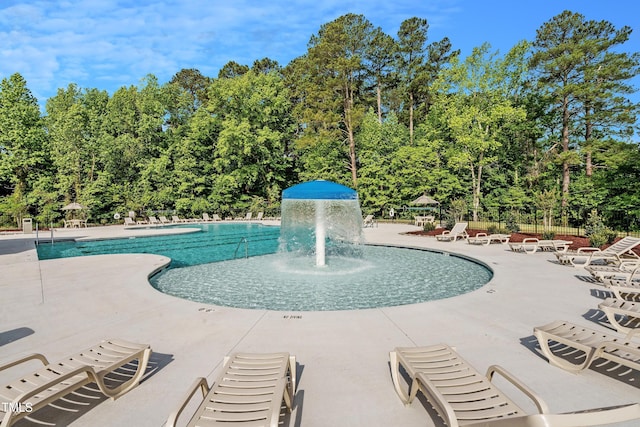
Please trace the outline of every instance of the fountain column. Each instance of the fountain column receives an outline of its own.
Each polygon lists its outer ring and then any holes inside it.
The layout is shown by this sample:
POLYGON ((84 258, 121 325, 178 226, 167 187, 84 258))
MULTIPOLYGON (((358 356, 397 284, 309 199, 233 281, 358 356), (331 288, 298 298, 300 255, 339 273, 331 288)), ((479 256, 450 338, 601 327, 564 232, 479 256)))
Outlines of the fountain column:
MULTIPOLYGON (((326 242, 345 244, 360 244, 362 240, 362 216, 356 191, 345 186, 329 181, 318 180, 299 184, 282 191, 282 199, 281 246, 288 250, 292 247, 294 251, 302 249, 301 253, 309 254, 314 251, 315 267, 323 267, 327 265, 326 242)), ((329 248, 335 251, 336 244, 329 248)))
POLYGON ((321 200, 317 200, 315 204, 315 234, 316 262, 316 266, 325 266, 325 262, 326 250, 325 246, 326 238, 326 224, 324 212, 324 202, 321 200))

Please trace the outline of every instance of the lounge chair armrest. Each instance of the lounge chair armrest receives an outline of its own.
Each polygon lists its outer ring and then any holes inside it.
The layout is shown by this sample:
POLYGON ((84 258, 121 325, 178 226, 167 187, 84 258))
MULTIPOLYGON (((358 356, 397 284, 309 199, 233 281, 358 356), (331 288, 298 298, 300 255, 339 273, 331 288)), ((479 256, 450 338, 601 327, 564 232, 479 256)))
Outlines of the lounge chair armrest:
POLYGON ((171 413, 166 423, 166 427, 175 427, 177 421, 182 412, 191 400, 198 389, 201 389, 202 393, 204 399, 211 388, 208 386, 207 381, 204 377, 198 377, 194 382, 189 389, 189 390, 183 399, 180 407, 171 413))
POLYGON ((579 254, 585 253, 596 252, 600 252, 602 251, 598 248, 592 247, 581 247, 576 250, 576 253, 581 253, 579 254))
MULTIPOLYGON (((270 427, 278 427, 279 423, 281 409, 282 403, 282 396, 279 400, 276 395, 271 404, 271 412, 270 427)), ((287 393, 286 389, 287 387, 287 378, 280 378, 274 389, 282 389, 284 393, 287 393)), ((291 411, 292 402, 286 403, 288 411, 291 411)))
POLYGON ((17 365, 36 359, 41 361, 45 367, 46 365, 50 364, 44 355, 38 353, 34 353, 1 365, 0 366, 0 371, 4 370, 17 365))
POLYGON ((531 389, 525 384, 511 374, 499 365, 493 365, 488 368, 486 375, 489 381, 491 381, 495 373, 498 373, 521 391, 531 399, 535 404, 541 414, 549 413, 549 409, 547 404, 531 389))
POLYGON ((83 373, 87 374, 88 377, 97 383, 100 389, 104 392, 103 388, 102 379, 91 366, 81 366, 60 376, 54 378, 54 379, 40 385, 17 396, 13 401, 15 403, 25 402, 29 398, 63 381, 83 373))
POLYGON ((539 241, 539 239, 535 238, 524 238, 522 241, 522 243, 538 243, 539 241))

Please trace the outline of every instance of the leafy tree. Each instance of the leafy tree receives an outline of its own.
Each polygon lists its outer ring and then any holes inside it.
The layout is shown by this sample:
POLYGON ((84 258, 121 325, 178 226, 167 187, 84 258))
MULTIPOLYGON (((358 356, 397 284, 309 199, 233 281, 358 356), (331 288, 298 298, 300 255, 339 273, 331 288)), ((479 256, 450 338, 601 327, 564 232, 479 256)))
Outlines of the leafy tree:
POLYGON ((214 194, 218 193, 219 203, 224 204, 236 200, 249 200, 252 195, 270 199, 275 194, 279 194, 285 181, 290 163, 287 153, 293 123, 290 113, 290 98, 282 79, 274 73, 264 74, 250 71, 243 75, 232 79, 217 79, 210 88, 210 100, 207 108, 213 119, 213 125, 218 131, 213 162, 213 186, 214 194))
POLYGON ((200 70, 194 69, 182 69, 171 78, 168 84, 172 86, 177 90, 174 94, 174 102, 175 106, 172 110, 170 124, 175 125, 182 122, 190 117, 202 105, 207 103, 208 98, 208 94, 207 90, 210 83, 211 79, 201 74, 200 70))
POLYGON ((317 145, 323 147, 332 140, 340 142, 345 141, 347 148, 347 168, 350 173, 352 185, 357 187, 357 171, 358 167, 355 135, 365 110, 361 95, 365 74, 363 62, 374 35, 374 26, 361 15, 347 14, 321 27, 317 35, 311 37, 307 54, 295 62, 295 72, 305 93, 298 96, 302 103, 300 111, 305 133, 313 139, 310 145, 317 145))
POLYGON ((408 112, 408 124, 410 136, 410 143, 413 144, 414 128, 414 113, 416 101, 416 93, 420 84, 418 77, 424 70, 426 55, 426 47, 428 24, 426 19, 414 17, 402 22, 398 34, 398 71, 401 77, 402 86, 406 94, 406 100, 408 112))
POLYGON ((537 31, 531 64, 537 72, 538 88, 549 96, 552 102, 548 108, 558 111, 560 118, 559 144, 562 148, 559 158, 562 164, 562 206, 566 207, 569 201, 571 166, 579 164, 579 158, 574 151, 578 144, 574 135, 582 130, 586 142, 587 162, 587 174, 591 174, 590 145, 598 135, 593 132, 599 127, 610 135, 612 128, 618 128, 628 135, 630 122, 635 121, 635 107, 618 95, 628 93, 631 88, 624 82, 638 74, 638 54, 628 55, 611 52, 611 48, 627 41, 631 30, 628 26, 616 31, 609 22, 585 21, 583 15, 565 10, 541 26, 537 31))
POLYGON ((453 143, 449 149, 448 158, 450 165, 455 168, 466 168, 470 174, 473 217, 476 221, 481 200, 484 168, 496 161, 496 152, 501 145, 500 136, 506 123, 516 123, 524 120, 526 114, 523 108, 514 107, 509 97, 510 78, 513 61, 521 60, 522 56, 507 55, 502 59, 496 59, 494 54, 489 55, 489 45, 485 43, 480 48, 474 48, 471 56, 461 63, 458 58, 454 58, 449 69, 443 70, 436 85, 440 90, 433 108, 437 108, 446 122, 453 143))
POLYGON ((282 68, 277 61, 266 57, 259 60, 254 61, 253 66, 252 64, 251 70, 257 73, 269 74, 270 72, 274 72, 279 74, 282 72, 282 68))
POLYGON ((393 73, 393 68, 397 46, 394 39, 390 36, 385 34, 380 28, 374 29, 370 45, 366 51, 365 58, 367 73, 373 87, 375 88, 376 108, 379 123, 383 123, 383 92, 394 84, 393 73))
POLYGON ((5 187, 0 190, 0 195, 11 195, 8 210, 19 227, 22 220, 22 216, 27 213, 29 208, 26 197, 32 186, 42 174, 46 173, 50 166, 50 161, 48 155, 48 141, 37 100, 27 87, 25 79, 19 74, 15 73, 9 78, 4 78, 0 83, 0 182, 5 187))
POLYGON ((245 65, 240 64, 234 61, 230 61, 221 68, 218 74, 218 79, 228 78, 232 78, 241 76, 245 74, 249 71, 249 67, 245 65))

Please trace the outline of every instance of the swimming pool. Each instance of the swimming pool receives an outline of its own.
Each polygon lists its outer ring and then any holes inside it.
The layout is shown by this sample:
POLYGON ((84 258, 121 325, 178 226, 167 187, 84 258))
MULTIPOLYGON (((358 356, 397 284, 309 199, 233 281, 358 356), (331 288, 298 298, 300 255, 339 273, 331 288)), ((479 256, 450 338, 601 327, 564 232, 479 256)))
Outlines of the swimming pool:
POLYGON ((229 307, 256 309, 308 311, 348 310, 403 305, 451 297, 472 291, 481 287, 493 277, 491 269, 477 261, 454 254, 423 249, 365 245, 361 247, 351 256, 328 256, 326 267, 315 267, 313 257, 303 257, 277 252, 280 228, 253 223, 219 223, 215 224, 188 224, 189 228, 198 227, 201 231, 186 234, 125 239, 45 243, 38 245, 39 259, 47 259, 101 254, 152 253, 172 258, 171 266, 150 278, 151 285, 163 293, 194 301, 229 307))
POLYGON ((257 223, 223 223, 197 224, 174 226, 176 227, 197 228, 199 232, 174 235, 84 241, 57 241, 53 243, 42 243, 37 246, 38 256, 40 260, 104 254, 149 253, 167 256, 172 259, 170 268, 176 268, 232 259, 236 257, 254 256, 274 253, 278 250, 279 227, 262 225, 257 223))
POLYGON ((255 309, 311 311, 350 310, 403 305, 451 297, 478 289, 491 279, 492 271, 482 264, 452 254, 416 249, 364 245, 361 258, 328 257, 327 267, 315 267, 313 257, 292 257, 279 253, 245 259, 237 259, 165 271, 151 278, 152 285, 162 292, 182 298, 216 305, 255 309))

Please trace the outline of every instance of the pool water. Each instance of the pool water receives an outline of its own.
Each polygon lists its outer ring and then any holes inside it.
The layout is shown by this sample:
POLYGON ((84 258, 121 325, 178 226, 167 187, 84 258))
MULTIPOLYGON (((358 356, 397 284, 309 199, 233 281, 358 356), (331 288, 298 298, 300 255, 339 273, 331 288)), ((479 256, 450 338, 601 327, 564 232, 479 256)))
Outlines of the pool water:
POLYGON ((254 256, 274 253, 278 250, 279 227, 267 226, 255 223, 218 223, 214 224, 192 224, 176 227, 199 228, 200 232, 173 235, 86 241, 57 241, 53 243, 42 243, 37 246, 39 260, 48 259, 105 254, 146 253, 161 255, 171 258, 171 268, 176 268, 232 259, 236 257, 254 256))
POLYGON ((315 267, 315 257, 278 253, 280 228, 253 223, 219 223, 215 224, 189 224, 184 227, 199 228, 198 232, 177 235, 71 242, 39 243, 37 250, 40 259, 49 259, 103 254, 146 253, 163 255, 172 259, 170 266, 150 279, 151 285, 164 293, 189 300, 223 306, 254 309, 309 311, 350 310, 403 305, 451 297, 469 292, 481 287, 492 278, 492 270, 479 262, 452 254, 420 249, 365 245, 359 247, 348 256, 333 256, 329 247, 326 266, 315 267))
POLYGON ((153 286, 165 293, 190 300, 230 307, 258 309, 309 311, 346 310, 403 305, 445 298, 462 294, 480 288, 492 278, 492 271, 481 264, 465 258, 444 253, 415 249, 373 246, 367 245, 362 248, 362 258, 328 257, 326 267, 316 267, 314 257, 292 257, 280 253, 245 259, 238 259, 165 271, 151 279, 153 286))

